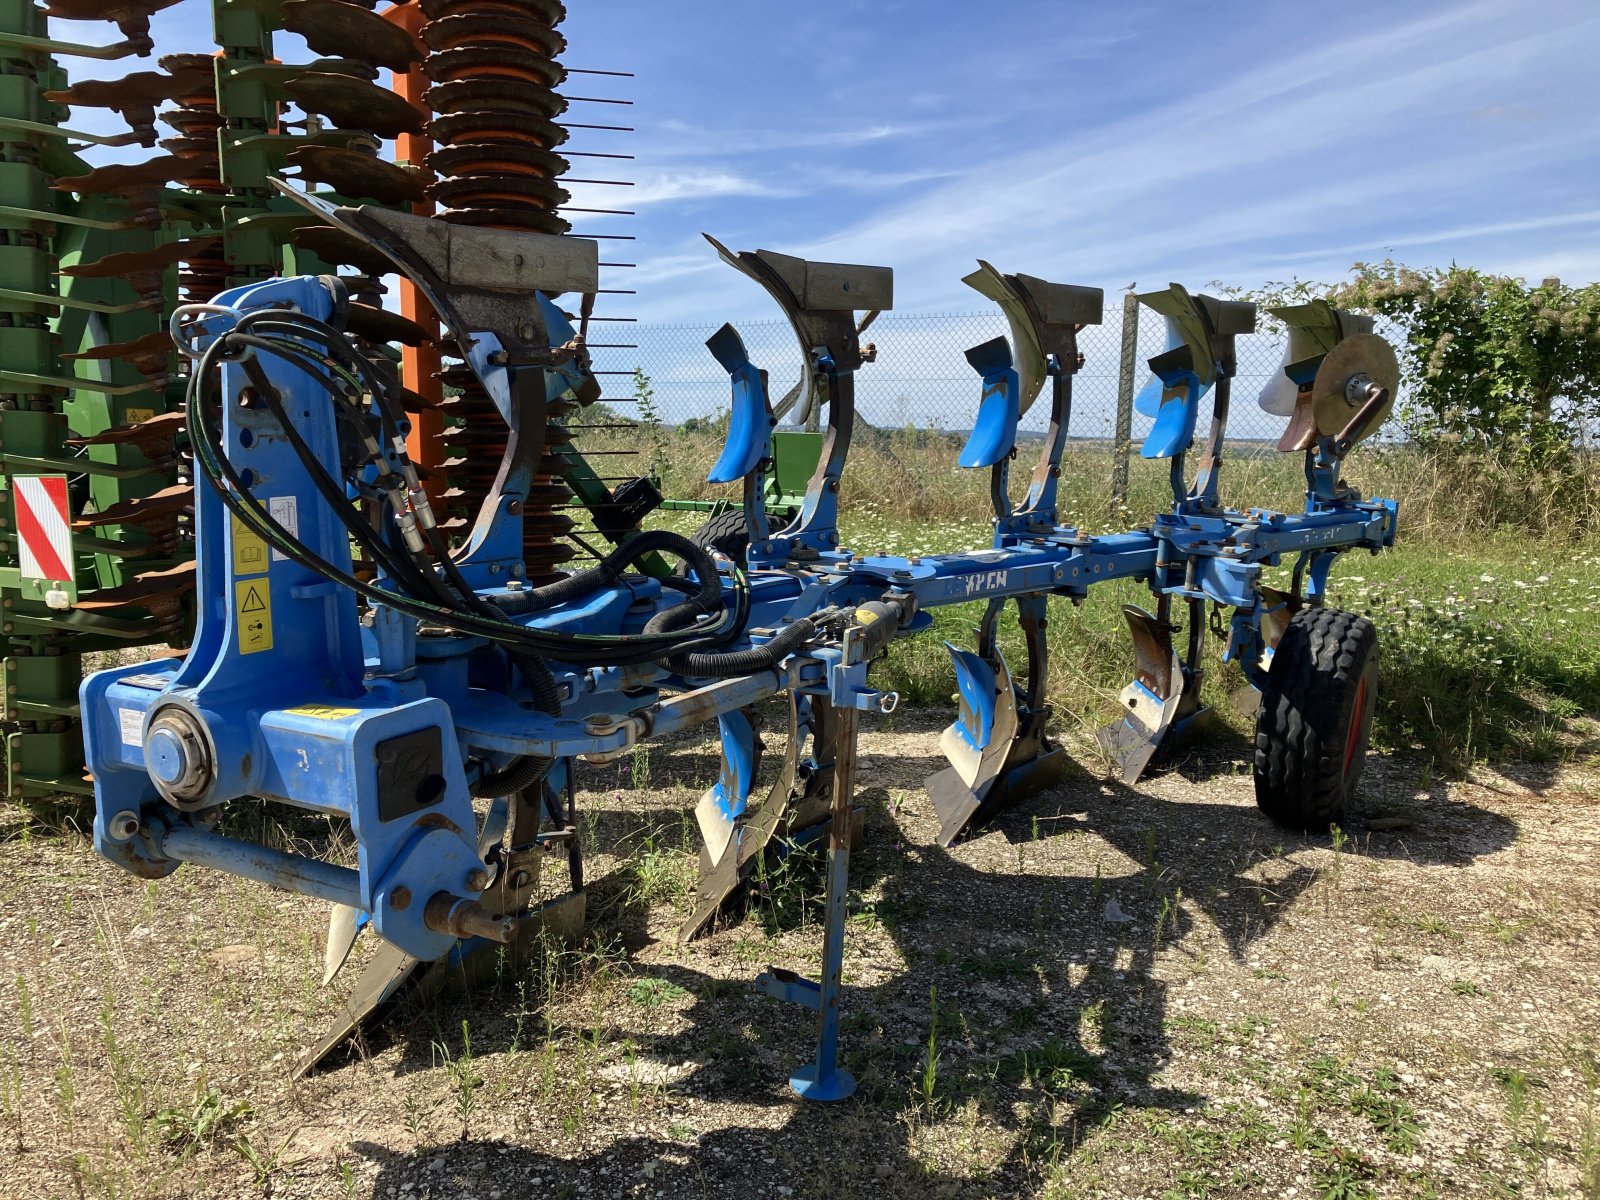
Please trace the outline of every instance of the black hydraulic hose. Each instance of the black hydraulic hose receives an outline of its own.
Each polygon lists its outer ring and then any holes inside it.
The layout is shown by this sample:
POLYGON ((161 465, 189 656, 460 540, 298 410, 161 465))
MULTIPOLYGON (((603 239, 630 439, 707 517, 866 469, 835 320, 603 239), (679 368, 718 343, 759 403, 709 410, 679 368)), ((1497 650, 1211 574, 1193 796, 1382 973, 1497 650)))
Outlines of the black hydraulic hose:
POLYGON ((802 617, 784 628, 767 643, 746 650, 726 652, 690 652, 659 660, 658 664, 679 675, 690 677, 729 677, 752 674, 775 668, 783 659, 814 638, 817 633, 816 625, 802 617))
MULTIPOLYGON (((245 368, 274 417, 278 420, 313 484, 349 533, 393 579, 416 595, 431 591, 437 598, 450 599, 436 577, 401 552, 387 544, 372 527, 352 506, 340 485, 329 475, 303 437, 289 419, 280 398, 263 374, 258 379, 259 364, 247 362, 245 368)), ((244 343, 260 349, 261 339, 245 338, 244 343)), ((267 351, 288 359, 267 342, 267 351)))
MULTIPOLYGON (((748 591, 737 574, 739 605, 728 627, 705 636, 685 639, 674 648, 668 638, 639 635, 546 634, 520 625, 486 621, 370 584, 330 564, 286 532, 269 514, 225 456, 217 453, 220 437, 211 427, 197 388, 191 394, 189 412, 191 426, 204 434, 195 446, 197 463, 225 506, 249 528, 296 562, 376 603, 388 605, 416 619, 503 644, 523 646, 535 652, 566 660, 578 658, 590 666, 625 666, 654 660, 664 652, 700 649, 733 638, 748 615, 748 591)), ((196 372, 197 378, 212 369, 226 354, 206 355, 196 372)))
MULTIPOLYGON (((509 594, 498 601, 509 614, 520 615, 542 612, 561 604, 580 599, 601 589, 621 582, 628 568, 647 555, 658 551, 686 560, 699 577, 694 593, 697 598, 715 602, 715 606, 705 612, 722 608, 722 592, 715 565, 709 553, 682 535, 660 530, 641 533, 614 549, 592 567, 541 587, 509 594)), ((653 633, 663 614, 659 614, 646 628, 646 633, 653 633)))
MULTIPOLYGON (((691 677, 732 677, 772 669, 784 658, 817 636, 817 627, 810 619, 802 618, 786 626, 767 643, 746 650, 726 652, 685 652, 656 659, 657 664, 676 674, 691 677)), ((698 605, 691 603, 666 610, 652 619, 645 629, 653 632, 675 629, 691 618, 698 605)))
POLYGON ((514 794, 540 784, 544 779, 553 765, 553 758, 529 755, 518 758, 502 770, 482 776, 470 786, 470 795, 476 799, 493 799, 514 794))

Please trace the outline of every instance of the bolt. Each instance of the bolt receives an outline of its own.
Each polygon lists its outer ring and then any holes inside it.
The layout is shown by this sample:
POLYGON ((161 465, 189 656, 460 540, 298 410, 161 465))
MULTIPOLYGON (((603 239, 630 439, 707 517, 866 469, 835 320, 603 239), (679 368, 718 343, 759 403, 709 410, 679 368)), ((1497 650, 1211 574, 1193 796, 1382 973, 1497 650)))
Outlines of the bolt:
POLYGON ((138 817, 134 812, 122 811, 113 816, 108 823, 107 828, 108 833, 113 840, 120 841, 128 841, 138 834, 140 827, 140 822, 138 817))
POLYGON ((510 886, 514 889, 521 889, 527 887, 532 881, 531 873, 525 870, 517 870, 510 878, 510 886))
POLYGON ((409 907, 412 900, 412 893, 408 887, 401 885, 392 890, 390 896, 390 904, 396 911, 402 911, 409 907))
POLYGON ((466 885, 469 891, 481 892, 487 889, 492 881, 489 872, 483 868, 476 868, 469 872, 466 878, 466 885))

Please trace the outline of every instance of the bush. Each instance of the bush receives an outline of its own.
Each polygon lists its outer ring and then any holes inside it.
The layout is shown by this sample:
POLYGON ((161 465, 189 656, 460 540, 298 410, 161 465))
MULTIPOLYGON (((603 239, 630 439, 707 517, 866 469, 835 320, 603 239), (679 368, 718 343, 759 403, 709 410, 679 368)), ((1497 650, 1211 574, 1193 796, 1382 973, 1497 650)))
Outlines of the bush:
POLYGON ((1407 389, 1399 412, 1411 437, 1422 447, 1464 452, 1475 460, 1525 477, 1531 472, 1567 469, 1575 450, 1588 445, 1600 414, 1600 284, 1574 289, 1551 277, 1530 288, 1523 280, 1460 267, 1423 272, 1387 261, 1379 265, 1356 264, 1352 281, 1334 290, 1329 299, 1338 306, 1367 310, 1391 318, 1405 330, 1408 351, 1404 359, 1407 389))

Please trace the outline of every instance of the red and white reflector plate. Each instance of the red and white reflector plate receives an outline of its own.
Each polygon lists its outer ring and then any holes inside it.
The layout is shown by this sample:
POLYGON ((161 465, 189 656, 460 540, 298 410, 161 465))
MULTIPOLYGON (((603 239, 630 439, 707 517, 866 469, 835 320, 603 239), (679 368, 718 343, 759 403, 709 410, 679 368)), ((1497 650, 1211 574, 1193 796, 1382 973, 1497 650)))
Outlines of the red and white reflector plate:
POLYGON ((62 607, 76 599, 75 562, 72 545, 67 477, 63 475, 13 476, 12 480, 19 553, 19 573, 23 580, 42 584, 41 595, 55 607, 62 607), (66 592, 66 597, 51 596, 50 592, 66 592))

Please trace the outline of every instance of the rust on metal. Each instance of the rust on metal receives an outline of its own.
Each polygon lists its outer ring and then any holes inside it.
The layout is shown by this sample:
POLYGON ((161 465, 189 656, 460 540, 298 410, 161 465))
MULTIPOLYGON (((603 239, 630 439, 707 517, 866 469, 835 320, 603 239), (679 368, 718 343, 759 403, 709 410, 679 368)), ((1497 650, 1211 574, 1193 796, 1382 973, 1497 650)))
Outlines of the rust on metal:
POLYGON ((313 254, 327 262, 349 266, 369 276, 379 276, 394 272, 394 266, 387 256, 373 249, 366 243, 335 226, 309 225, 295 229, 291 234, 292 244, 313 254))
POLYGON ((195 563, 191 561, 165 570, 140 574, 130 581, 112 588, 102 589, 78 601, 75 607, 81 611, 99 612, 132 607, 148 611, 162 630, 178 634, 183 630, 185 599, 193 593, 195 585, 195 563))
POLYGON ((164 330, 157 330, 140 338, 124 342, 107 343, 73 353, 62 354, 62 358, 69 361, 101 361, 116 359, 129 363, 155 385, 158 380, 164 382, 168 376, 174 347, 170 335, 164 330))
MULTIPOLYGON (((417 33, 427 51, 421 70, 432 84, 422 95, 432 114, 428 132, 434 143, 427 164, 439 178, 429 194, 441 207, 439 218, 454 224, 556 234, 571 231, 560 210, 571 198, 558 181, 570 168, 567 158, 553 151, 567 141, 567 131, 556 123, 568 104, 556 90, 567 74, 557 58, 567 44, 557 29, 567 12, 559 0, 419 0, 425 22, 417 33)), ((440 436, 441 473, 449 483, 440 496, 452 529, 462 527, 492 490, 510 439, 506 425, 470 369, 449 365, 438 372, 439 382, 456 393, 438 408, 448 420, 440 436)), ((570 538, 578 524, 563 512, 574 495, 564 478, 575 466, 569 457, 545 452, 524 498, 524 555, 530 584, 559 578, 564 565, 579 555, 570 538)), ((581 404, 565 395, 549 403, 542 445, 549 448, 564 446, 572 435, 566 424, 581 404)))
POLYGON ((83 175, 58 179, 54 186, 58 190, 87 194, 126 193, 159 186, 181 177, 184 171, 192 166, 191 161, 175 155, 162 155, 134 164, 111 164, 95 168, 83 175))
MULTIPOLYGON (((420 171, 400 166, 359 150, 320 145, 299 146, 287 156, 288 163, 298 168, 305 178, 328 184, 345 197, 370 199, 385 205, 413 204, 426 198, 429 178, 420 171)), ((387 266, 376 273, 386 273, 393 268, 387 266)))
MULTIPOLYGON (((176 438, 182 433, 186 425, 186 415, 182 410, 158 415, 132 424, 114 427, 98 434, 79 436, 66 439, 68 446, 114 445, 131 446, 140 450, 153 460, 174 458, 176 438)), ((181 491, 192 496, 192 487, 181 484, 181 491)), ((123 504, 139 504, 141 500, 131 500, 123 504)))
POLYGON ((422 58, 422 52, 409 32, 366 7, 340 0, 287 0, 282 7, 283 28, 302 37, 314 53, 352 57, 393 71, 402 71, 422 58))
POLYGON ((393 92, 362 79, 325 70, 303 72, 285 84, 285 91, 303 110, 328 118, 342 128, 367 130, 382 137, 391 138, 403 133, 422 133, 427 122, 422 112, 393 92))
POLYGON ((350 303, 347 321, 347 327, 350 332, 377 342, 399 342, 406 345, 419 345, 428 340, 430 332, 419 324, 389 310, 361 303, 350 303))
POLYGON ((155 114, 156 105, 204 84, 205 79, 192 72, 174 75, 156 70, 131 73, 116 80, 81 80, 69 87, 45 92, 43 97, 50 102, 78 107, 104 108, 120 113, 132 128, 136 140, 147 147, 156 143, 155 114))
POLYGON ((497 143, 553 150, 568 140, 568 131, 548 118, 529 111, 508 110, 499 112, 467 110, 433 117, 428 130, 435 139, 447 146, 473 146, 497 143))
POLYGON ((139 275, 153 270, 159 272, 187 258, 190 253, 207 251, 221 242, 220 234, 197 239, 163 243, 146 250, 107 255, 91 263, 81 263, 61 270, 62 275, 83 278, 102 278, 139 275))
POLYGON ((179 0, 51 0, 46 10, 47 17, 69 20, 105 20, 114 22, 134 47, 142 47, 140 53, 148 53, 152 45, 150 38, 150 17, 155 13, 174 6, 179 0))

